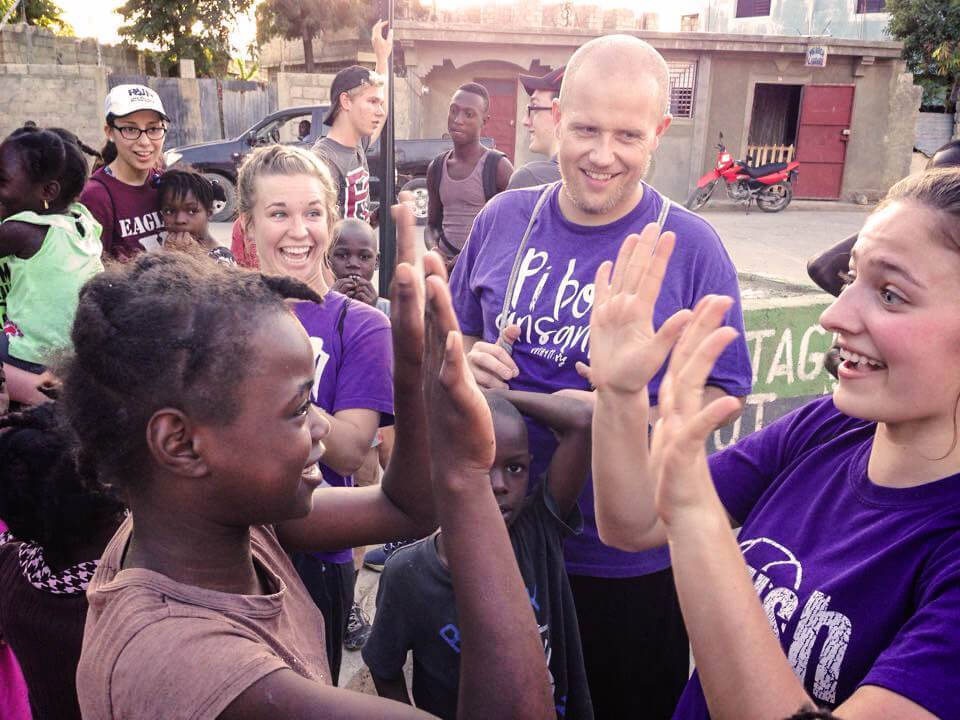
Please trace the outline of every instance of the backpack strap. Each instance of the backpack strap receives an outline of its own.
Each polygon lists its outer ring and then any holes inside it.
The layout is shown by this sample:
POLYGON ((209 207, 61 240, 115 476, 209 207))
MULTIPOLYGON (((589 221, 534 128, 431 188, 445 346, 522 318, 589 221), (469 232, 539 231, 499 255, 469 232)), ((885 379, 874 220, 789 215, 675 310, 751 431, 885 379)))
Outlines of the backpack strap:
POLYGON ((551 193, 561 182, 557 181, 544 186, 531 213, 529 221, 518 246, 504 297, 500 316, 501 320, 498 328, 501 335, 497 342, 507 353, 512 355, 512 345, 503 341, 502 334, 507 325, 507 315, 512 295, 516 284, 523 255, 535 222, 542 208, 546 203, 551 193))
POLYGON ((482 172, 482 182, 485 201, 489 201, 494 196, 498 193, 497 182, 497 173, 499 165, 501 159, 505 157, 505 154, 492 149, 487 152, 484 160, 484 164, 482 172))
POLYGON ((442 229, 443 209, 442 203, 440 200, 440 185, 443 166, 453 149, 442 152, 432 160, 428 166, 426 179, 427 183, 427 188, 429 197, 434 198, 432 202, 436 202, 437 210, 439 212, 440 226, 442 229))
POLYGON ((663 203, 658 217, 656 221, 662 233, 664 224, 672 206, 671 200, 667 197, 661 195, 663 203))

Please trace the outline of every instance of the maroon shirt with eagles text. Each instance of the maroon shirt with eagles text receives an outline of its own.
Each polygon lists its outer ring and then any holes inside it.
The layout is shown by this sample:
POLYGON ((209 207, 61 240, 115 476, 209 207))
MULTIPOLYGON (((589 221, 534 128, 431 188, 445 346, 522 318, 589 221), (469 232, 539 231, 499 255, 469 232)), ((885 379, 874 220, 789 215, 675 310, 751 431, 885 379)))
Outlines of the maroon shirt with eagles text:
POLYGON ((155 173, 151 172, 144 184, 139 186, 127 185, 102 168, 89 177, 79 199, 103 227, 101 238, 105 256, 126 260, 146 250, 158 250, 161 245, 161 235, 164 225, 159 209, 160 202, 159 193, 155 186, 155 173))

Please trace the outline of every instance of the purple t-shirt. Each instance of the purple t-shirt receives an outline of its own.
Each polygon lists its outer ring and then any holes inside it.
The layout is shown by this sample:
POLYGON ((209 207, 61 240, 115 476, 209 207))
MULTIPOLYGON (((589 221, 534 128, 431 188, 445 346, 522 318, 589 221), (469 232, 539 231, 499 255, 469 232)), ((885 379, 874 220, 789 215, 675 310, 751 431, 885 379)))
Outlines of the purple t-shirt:
MULTIPOLYGON (((509 320, 521 326, 521 336, 514 346, 513 357, 521 373, 509 385, 514 389, 548 393, 564 388, 587 388, 587 384, 575 371, 575 361, 588 362, 589 321, 596 268, 605 260, 614 259, 625 237, 657 219, 664 199, 646 184, 642 200, 630 214, 605 226, 580 226, 565 219, 558 205, 559 186, 553 190, 531 233, 512 298, 509 320)), ((654 324, 658 327, 677 310, 693 307, 702 296, 712 293, 728 295, 736 299, 726 321, 740 332, 740 338, 724 350, 708 381, 735 396, 746 396, 751 390, 752 370, 745 340, 736 271, 713 228, 703 219, 674 204, 666 220, 665 229, 676 232, 678 239, 655 308, 654 324)), ((493 198, 478 215, 449 283, 462 332, 493 342, 499 335, 497 323, 519 243, 542 188, 509 190, 493 198)), ((599 577, 635 577, 669 567, 667 547, 632 554, 602 545, 597 535, 592 485, 589 480, 578 502, 585 521, 582 535, 569 538, 564 546, 569 573, 599 577)), ((545 471, 556 445, 553 434, 542 426, 529 422, 533 477, 545 471)), ((650 383, 651 402, 655 404, 663 370, 650 383)))
MULTIPOLYGON (((380 426, 393 424, 393 360, 389 320, 380 311, 361 302, 350 300, 338 292, 328 291, 322 304, 303 302, 294 305, 295 314, 308 333, 314 353, 315 375, 311 398, 315 404, 331 415, 345 409, 368 409, 380 412, 380 426)), ((343 477, 321 462, 321 469, 326 483, 332 486, 353 486, 353 476, 343 477)), ((315 554, 319 559, 337 563, 349 562, 352 557, 350 549, 315 554)))
POLYGON ((103 167, 89 178, 78 200, 86 206, 102 226, 102 242, 105 255, 121 260, 126 260, 144 251, 158 250, 161 245, 160 234, 165 227, 159 211, 160 200, 158 191, 154 186, 156 173, 152 173, 142 186, 133 186, 120 181, 103 167))
MULTIPOLYGON (((709 459, 711 471, 721 499, 731 516, 744 523, 738 538, 753 582, 789 662, 817 703, 834 706, 845 701, 861 685, 877 685, 906 697, 940 718, 960 718, 960 694, 956 689, 960 661, 960 474, 912 488, 885 488, 872 483, 866 473, 876 425, 840 414, 829 396, 811 402, 709 459)), ((709 718, 697 674, 692 676, 673 718, 709 718)))

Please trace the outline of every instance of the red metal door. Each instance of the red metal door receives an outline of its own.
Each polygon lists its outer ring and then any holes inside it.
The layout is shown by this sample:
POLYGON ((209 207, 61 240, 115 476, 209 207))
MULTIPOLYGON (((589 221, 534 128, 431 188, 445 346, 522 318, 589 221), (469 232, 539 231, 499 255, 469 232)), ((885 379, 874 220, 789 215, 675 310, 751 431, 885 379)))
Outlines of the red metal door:
POLYGON ((840 197, 846 151, 853 105, 854 87, 845 85, 807 85, 803 90, 797 144, 796 159, 801 163, 794 195, 800 198, 827 199, 836 199, 840 197))
POLYGON ((489 119, 482 132, 484 136, 493 137, 496 143, 496 148, 507 155, 512 163, 514 159, 516 128, 516 108, 517 86, 516 81, 496 78, 479 78, 474 81, 486 87, 490 97, 489 119))

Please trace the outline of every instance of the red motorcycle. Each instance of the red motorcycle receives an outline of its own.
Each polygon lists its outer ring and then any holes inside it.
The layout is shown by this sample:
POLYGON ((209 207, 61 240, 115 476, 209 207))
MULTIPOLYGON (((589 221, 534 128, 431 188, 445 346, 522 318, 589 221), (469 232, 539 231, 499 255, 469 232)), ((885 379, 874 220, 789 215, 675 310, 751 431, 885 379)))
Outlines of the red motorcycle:
POLYGON ((719 137, 718 154, 715 168, 700 178, 695 189, 685 204, 688 209, 695 211, 705 206, 721 181, 725 182, 728 195, 733 201, 744 202, 748 211, 750 203, 755 201, 758 207, 765 212, 779 212, 788 206, 793 196, 792 184, 798 173, 799 162, 771 163, 755 167, 750 166, 751 158, 746 161, 737 161, 725 149, 722 131, 719 137))

